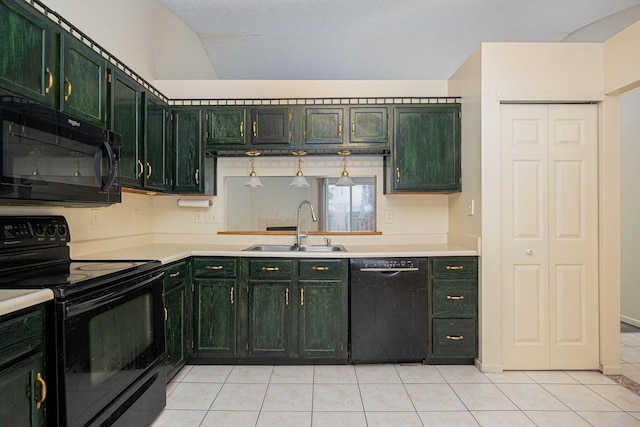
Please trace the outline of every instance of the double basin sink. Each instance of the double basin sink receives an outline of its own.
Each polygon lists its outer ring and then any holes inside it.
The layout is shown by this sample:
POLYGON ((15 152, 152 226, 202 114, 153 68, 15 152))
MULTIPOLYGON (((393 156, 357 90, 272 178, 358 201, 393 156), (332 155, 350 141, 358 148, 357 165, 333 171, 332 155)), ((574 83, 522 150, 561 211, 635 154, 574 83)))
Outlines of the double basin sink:
POLYGON ((341 245, 267 245, 257 244, 243 250, 246 251, 271 252, 347 252, 346 248, 341 245))

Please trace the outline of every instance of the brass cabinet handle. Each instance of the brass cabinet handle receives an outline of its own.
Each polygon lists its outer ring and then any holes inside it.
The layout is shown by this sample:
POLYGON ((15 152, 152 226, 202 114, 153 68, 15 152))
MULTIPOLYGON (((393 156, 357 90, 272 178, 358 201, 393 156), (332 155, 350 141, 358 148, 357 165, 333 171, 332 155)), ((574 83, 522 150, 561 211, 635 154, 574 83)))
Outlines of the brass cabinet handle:
POLYGON ((137 160, 138 166, 138 177, 141 177, 144 171, 144 166, 140 160, 137 160))
POLYGON ((42 377, 41 373, 37 373, 36 376, 35 380, 41 385, 41 396, 39 400, 36 400, 36 409, 40 409, 42 405, 46 398, 47 392, 47 390, 46 383, 42 377))
POLYGON ((262 271, 279 271, 279 268, 277 267, 262 267, 262 271))
POLYGON ((169 275, 170 278, 174 278, 180 276, 180 272, 176 272, 169 275))
POLYGON ((68 77, 65 77, 64 81, 67 86, 67 91, 65 95, 64 96, 64 100, 67 102, 72 93, 72 84, 68 77))
POLYGON ((399 183, 400 181, 401 175, 400 170, 398 167, 396 170, 396 182, 399 183))
POLYGON ((452 296, 448 295, 447 298, 449 300, 463 300, 464 298, 464 296, 452 296))
POLYGON ((304 306, 304 288, 301 288, 300 293, 300 305, 303 306, 304 306))
POLYGON ((166 307, 164 307, 164 321, 166 322, 168 319, 168 311, 166 307))
POLYGON ((150 178, 152 174, 152 167, 150 163, 148 162, 146 162, 147 167, 148 169, 148 173, 146 177, 146 179, 150 179, 150 178))
POLYGON ((355 121, 352 121, 351 127, 352 133, 352 135, 356 136, 355 135, 355 121))
POLYGON ((338 136, 342 136, 342 122, 341 122, 339 123, 338 124, 338 136))
POLYGON ((464 269, 464 266, 462 265, 454 265, 452 266, 448 265, 444 268, 447 270, 460 270, 464 269))
POLYGON ((200 168, 196 169, 195 174, 195 182, 198 186, 200 184, 199 169, 200 168))
POLYGON ((312 270, 317 271, 328 271, 329 269, 329 267, 325 266, 314 266, 313 265, 312 270))
POLYGON ((285 303, 288 307, 289 303, 289 289, 287 286, 285 293, 285 303))
POLYGON ((239 129, 240 131, 240 136, 243 137, 244 137, 244 122, 242 121, 241 120, 239 129))
POLYGON ((224 269, 224 266, 220 265, 216 266, 206 266, 206 269, 209 270, 220 270, 224 269))
POLYGON ((45 93, 49 93, 50 90, 53 86, 54 80, 53 75, 49 67, 45 67, 45 73, 48 77, 48 83, 46 87, 45 88, 45 93))
POLYGON ((234 304, 234 287, 231 287, 230 290, 230 303, 233 304, 234 304))
POLYGON ((464 337, 461 335, 453 336, 447 335, 446 338, 450 340, 456 341, 460 340, 463 340, 464 337))
POLYGON ((253 121, 252 125, 253 137, 256 137, 257 135, 257 122, 255 121, 253 121))

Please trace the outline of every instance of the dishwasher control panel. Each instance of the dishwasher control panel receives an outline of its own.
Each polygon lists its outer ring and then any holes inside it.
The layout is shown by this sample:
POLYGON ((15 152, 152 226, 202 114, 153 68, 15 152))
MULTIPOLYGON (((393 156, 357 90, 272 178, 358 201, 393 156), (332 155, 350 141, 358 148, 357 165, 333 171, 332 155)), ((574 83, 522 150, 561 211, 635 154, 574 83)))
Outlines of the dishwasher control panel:
POLYGON ((374 269, 379 271, 387 269, 392 270, 418 269, 418 259, 414 258, 382 258, 368 259, 352 259, 351 264, 357 268, 369 270, 374 269))

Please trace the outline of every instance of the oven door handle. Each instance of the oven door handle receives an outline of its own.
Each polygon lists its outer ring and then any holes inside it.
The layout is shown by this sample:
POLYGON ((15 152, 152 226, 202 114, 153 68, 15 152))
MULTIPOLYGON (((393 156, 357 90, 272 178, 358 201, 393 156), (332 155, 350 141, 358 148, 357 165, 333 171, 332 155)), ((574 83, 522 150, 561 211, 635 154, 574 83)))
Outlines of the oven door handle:
POLYGON ((97 307, 118 301, 126 297, 131 292, 149 285, 150 284, 161 279, 164 275, 164 270, 140 282, 135 283, 133 286, 125 288, 91 300, 76 304, 72 303, 71 304, 65 303, 64 310, 68 318, 76 315, 81 314, 96 308, 97 307))

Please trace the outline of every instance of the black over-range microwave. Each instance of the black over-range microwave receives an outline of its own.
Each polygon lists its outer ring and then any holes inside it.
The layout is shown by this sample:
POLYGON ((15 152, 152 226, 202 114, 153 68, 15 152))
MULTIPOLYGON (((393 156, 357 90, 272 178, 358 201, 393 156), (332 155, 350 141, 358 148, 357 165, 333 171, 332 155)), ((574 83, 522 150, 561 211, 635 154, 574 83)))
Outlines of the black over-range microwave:
POLYGON ((119 172, 120 138, 117 134, 8 92, 0 91, 0 205, 42 204, 67 206, 108 205, 122 201, 119 172))

